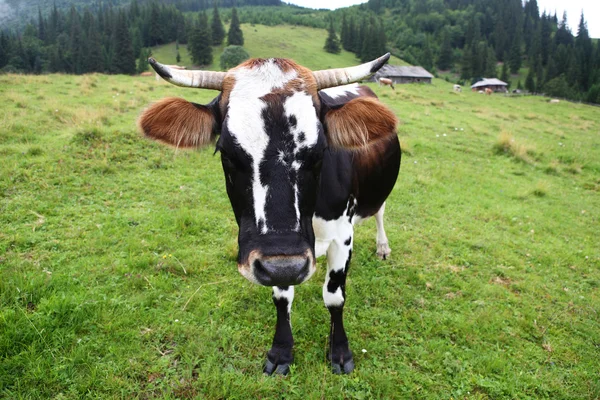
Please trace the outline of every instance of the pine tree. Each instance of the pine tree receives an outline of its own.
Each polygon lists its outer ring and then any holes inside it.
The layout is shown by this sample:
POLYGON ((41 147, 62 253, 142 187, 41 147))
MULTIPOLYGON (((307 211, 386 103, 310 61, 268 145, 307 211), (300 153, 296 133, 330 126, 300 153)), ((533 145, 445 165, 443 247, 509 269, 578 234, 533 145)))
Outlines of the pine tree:
POLYGON ((494 48, 488 47, 487 53, 487 57, 485 63, 485 70, 484 75, 488 78, 492 78, 497 77, 497 70, 495 54, 495 53, 493 49, 494 48))
POLYGON ((339 54, 341 50, 340 44, 337 36, 333 26, 333 21, 331 18, 328 31, 328 36, 324 46, 324 50, 329 53, 335 54, 339 54))
POLYGON ((510 86, 510 76, 507 62, 504 62, 502 66, 500 80, 501 80, 508 84, 509 88, 510 86))
POLYGON ((509 63, 511 73, 517 74, 521 67, 522 63, 521 55, 520 42, 521 41, 515 40, 512 45, 510 51, 508 63, 509 63))
POLYGON ((46 25, 41 13, 41 10, 38 5, 38 37, 41 41, 45 41, 46 39, 46 25))
POLYGON ((472 77, 473 75, 471 67, 473 54, 470 46, 466 46, 463 50, 463 53, 461 65, 461 77, 462 79, 466 79, 472 77))
POLYGON ((585 90, 591 86, 590 83, 593 61, 593 45, 588 31, 583 12, 582 11, 578 28, 578 32, 575 41, 575 49, 578 67, 579 67, 578 74, 578 83, 581 88, 585 90))
POLYGON ((149 66, 148 59, 150 55, 151 54, 150 49, 144 49, 144 48, 140 50, 140 55, 137 64, 137 73, 140 74, 148 70, 149 66))
POLYGON ((188 40, 188 50, 190 53, 193 63, 199 65, 207 65, 211 64, 213 59, 212 48, 210 45, 211 41, 211 33, 205 12, 202 12, 188 40))
POLYGON ((84 67, 85 72, 104 72, 104 67, 102 38, 97 23, 92 18, 89 28, 87 37, 89 37, 85 48, 84 67))
POLYGON ((442 42, 437 62, 437 65, 440 70, 447 70, 451 68, 453 64, 453 50, 452 48, 449 34, 447 30, 444 30, 442 42))
POLYGON ((349 50, 349 28, 345 12, 342 16, 342 21, 341 34, 340 34, 342 46, 345 50, 349 50))
POLYGON ((227 38, 227 45, 236 45, 243 46, 244 42, 243 33, 241 29, 240 24, 238 17, 236 8, 234 7, 232 10, 232 15, 231 22, 227 38))
POLYGON ((354 17, 351 17, 348 26, 348 46, 347 50, 352 52, 356 52, 356 46, 355 48, 356 40, 356 36, 358 35, 357 30, 355 23, 354 17))
POLYGON ((363 16, 357 30, 357 33, 355 37, 354 47, 356 56, 360 59, 362 59, 363 45, 365 37, 367 34, 368 29, 366 17, 363 16))
POLYGON ((531 93, 535 93, 536 92, 536 88, 534 78, 534 71, 533 67, 530 67, 529 70, 525 83, 525 89, 531 93))
POLYGON ((153 2, 151 6, 150 14, 149 29, 149 45, 153 46, 164 43, 162 41, 163 32, 162 34, 162 25, 160 20, 160 16, 159 9, 157 4, 153 2))
POLYGON ((120 12, 118 16, 114 37, 115 49, 114 57, 111 70, 117 73, 133 75, 136 71, 136 60, 133 51, 132 42, 128 28, 128 25, 126 17, 124 13, 120 12))
POLYGON ((213 10, 213 14, 211 23, 212 37, 212 42, 213 46, 217 46, 222 44, 226 34, 225 29, 221 20, 220 17, 216 1, 215 1, 213 10))

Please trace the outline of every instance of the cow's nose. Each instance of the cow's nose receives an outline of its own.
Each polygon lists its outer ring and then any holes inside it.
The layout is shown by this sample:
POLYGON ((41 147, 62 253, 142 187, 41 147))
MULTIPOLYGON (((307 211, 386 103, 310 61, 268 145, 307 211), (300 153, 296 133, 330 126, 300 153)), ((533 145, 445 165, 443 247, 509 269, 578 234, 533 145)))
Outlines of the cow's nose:
POLYGON ((257 258, 253 263, 253 270, 256 280, 261 284, 267 286, 287 286, 300 284, 305 281, 310 271, 310 258, 303 256, 293 256, 281 257, 267 257, 257 258))

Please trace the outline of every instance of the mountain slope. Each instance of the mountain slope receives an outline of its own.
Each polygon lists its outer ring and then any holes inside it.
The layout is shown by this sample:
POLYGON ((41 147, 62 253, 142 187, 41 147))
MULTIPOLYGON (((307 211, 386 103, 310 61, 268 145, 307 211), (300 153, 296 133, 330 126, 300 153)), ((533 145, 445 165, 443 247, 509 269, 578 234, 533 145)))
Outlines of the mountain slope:
MULTIPOLYGON (((251 57, 273 57, 290 58, 302 65, 312 69, 336 68, 354 65, 360 63, 353 53, 342 50, 340 54, 331 54, 324 51, 323 47, 327 33, 326 30, 300 26, 291 26, 285 25, 272 27, 260 25, 241 24, 245 39, 245 48, 249 53, 251 57)), ((176 59, 177 50, 174 43, 152 48, 152 55, 161 62, 168 64, 177 64, 176 59)), ((213 64, 206 69, 220 70, 219 61, 223 46, 213 47, 213 64)), ((180 65, 193 66, 185 45, 180 45, 179 51, 181 58, 180 65)), ((393 56, 389 63, 399 65, 407 65, 404 61, 393 56)))

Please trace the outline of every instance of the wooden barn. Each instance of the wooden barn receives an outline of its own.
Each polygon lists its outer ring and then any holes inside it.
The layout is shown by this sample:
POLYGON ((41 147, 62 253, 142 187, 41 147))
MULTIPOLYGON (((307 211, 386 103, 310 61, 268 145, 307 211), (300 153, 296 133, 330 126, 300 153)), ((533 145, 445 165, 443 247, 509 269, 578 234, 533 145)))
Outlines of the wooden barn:
POLYGON ((503 93, 508 91, 508 84, 498 79, 494 78, 484 78, 471 86, 472 91, 484 91, 488 88, 495 92, 503 92, 503 93))
POLYGON ((394 84, 415 83, 430 83, 434 75, 431 74, 422 67, 418 66, 408 66, 384 65, 370 80, 377 82, 381 78, 387 78, 392 80, 394 84))

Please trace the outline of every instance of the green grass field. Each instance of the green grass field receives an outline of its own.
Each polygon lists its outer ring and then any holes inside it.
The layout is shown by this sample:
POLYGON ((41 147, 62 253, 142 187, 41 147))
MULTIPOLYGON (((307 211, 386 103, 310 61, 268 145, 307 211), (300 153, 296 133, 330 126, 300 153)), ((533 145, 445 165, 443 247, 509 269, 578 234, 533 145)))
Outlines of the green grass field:
POLYGON ((225 191, 219 158, 211 148, 195 152, 175 151, 139 137, 134 121, 146 105, 165 96, 180 96, 196 102, 208 102, 217 93, 157 84, 153 77, 103 76, 31 76, 1 75, 0 84, 0 397, 9 399, 152 398, 273 398, 580 399, 600 398, 600 109, 566 102, 551 104, 539 97, 504 97, 452 92, 452 85, 436 79, 433 85, 398 85, 396 90, 371 86, 402 120, 399 132, 405 151, 399 178, 386 207, 386 227, 393 252, 388 262, 375 258, 375 224, 372 219, 357 227, 355 250, 347 288, 346 325, 357 368, 350 376, 332 376, 325 358, 329 315, 322 302, 323 258, 315 277, 297 288, 292 315, 296 359, 290 377, 264 377, 260 371, 274 332, 275 312, 268 288, 253 285, 238 274, 235 264, 237 228, 225 191))
MULTIPOLYGON (((300 26, 270 26, 242 24, 245 41, 244 47, 253 58, 267 58, 272 57, 291 58, 300 64, 312 69, 336 68, 350 66, 360 63, 353 53, 342 50, 340 54, 332 54, 324 52, 323 48, 327 34, 326 30, 300 26)), ((160 62, 166 64, 176 64, 176 58, 177 50, 174 43, 161 46, 152 49, 152 55, 160 62)), ((213 47, 213 64, 205 69, 220 70, 220 57, 225 45, 213 47)), ((180 64, 192 68, 192 62, 185 45, 180 45, 179 51, 181 58, 180 64)), ((409 65, 396 57, 391 57, 390 63, 397 65, 409 65)))

